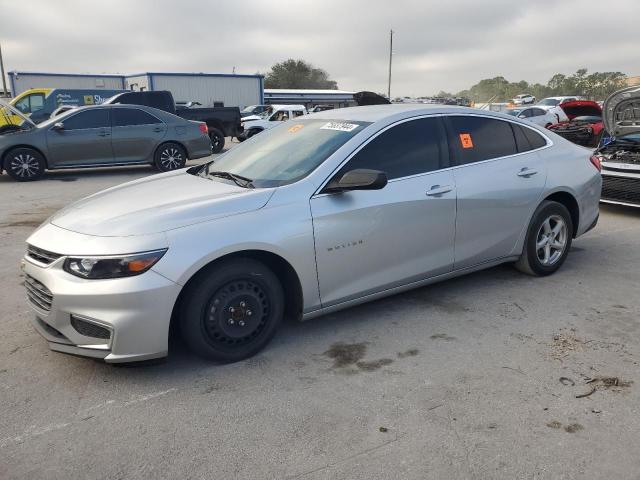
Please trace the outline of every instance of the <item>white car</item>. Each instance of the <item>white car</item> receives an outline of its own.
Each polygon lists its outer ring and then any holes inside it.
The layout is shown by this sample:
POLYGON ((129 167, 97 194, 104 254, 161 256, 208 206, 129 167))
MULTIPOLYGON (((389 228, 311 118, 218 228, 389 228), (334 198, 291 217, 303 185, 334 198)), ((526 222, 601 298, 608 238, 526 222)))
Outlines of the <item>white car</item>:
POLYGON ((521 94, 519 95, 518 95, 512 100, 515 105, 526 105, 535 103, 536 99, 536 97, 530 94, 521 94))
POLYGON ((269 109, 258 115, 252 115, 242 118, 242 126, 245 130, 238 138, 241 142, 264 130, 272 128, 281 122, 296 118, 308 114, 305 106, 301 105, 271 105, 269 109))
POLYGON ((535 105, 552 113, 556 116, 558 122, 565 122, 569 121, 569 119, 564 111, 560 106, 560 104, 572 101, 580 100, 584 100, 585 98, 581 96, 572 96, 564 96, 548 97, 542 100, 535 105))
POLYGON ((505 113, 536 124, 546 128, 559 122, 555 114, 539 107, 529 107, 527 108, 518 108, 506 110, 505 113))

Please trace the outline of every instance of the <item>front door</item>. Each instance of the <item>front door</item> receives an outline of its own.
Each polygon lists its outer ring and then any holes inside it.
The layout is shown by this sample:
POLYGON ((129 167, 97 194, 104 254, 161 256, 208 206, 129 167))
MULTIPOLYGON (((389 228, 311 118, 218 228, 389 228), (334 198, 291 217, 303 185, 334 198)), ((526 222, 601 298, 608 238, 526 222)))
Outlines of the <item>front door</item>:
POLYGON ((319 285, 322 304, 325 307, 397 286, 451 271, 453 262, 454 233, 456 210, 456 192, 452 170, 441 170, 449 165, 446 138, 440 117, 428 117, 403 122, 385 130, 357 152, 335 176, 340 176, 351 169, 364 168, 384 171, 390 181, 382 190, 354 191, 326 194, 321 192, 311 199, 319 285))
POLYGON ((117 107, 112 109, 112 143, 115 161, 119 163, 131 163, 152 161, 155 150, 164 137, 167 131, 167 126, 160 120, 154 116, 138 108, 132 107, 117 107))
POLYGON ((62 123, 63 127, 59 129, 54 126, 49 126, 47 133, 48 154, 49 167, 54 168, 108 164, 113 162, 113 155, 111 143, 111 126, 109 108, 101 108, 91 107, 76 113, 60 118, 58 123, 62 123))
POLYGON ((455 269, 460 269, 516 254, 514 247, 528 225, 530 217, 539 203, 546 179, 546 167, 535 150, 547 144, 544 138, 529 128, 521 125, 492 118, 477 116, 452 116, 447 118, 454 161, 459 167, 453 169, 457 190, 457 206, 455 260, 455 269))

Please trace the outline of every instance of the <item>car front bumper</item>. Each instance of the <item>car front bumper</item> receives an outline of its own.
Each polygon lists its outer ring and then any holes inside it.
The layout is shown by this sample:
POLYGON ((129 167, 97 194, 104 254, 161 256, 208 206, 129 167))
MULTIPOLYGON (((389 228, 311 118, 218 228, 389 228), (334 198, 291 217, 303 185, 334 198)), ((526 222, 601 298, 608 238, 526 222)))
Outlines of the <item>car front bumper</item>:
POLYGON ((606 203, 636 207, 640 207, 640 165, 634 169, 630 169, 628 164, 618 164, 607 162, 603 162, 603 169, 602 174, 603 184, 601 198, 601 202, 606 203))
POLYGON ((65 257, 60 258, 47 266, 39 265, 27 256, 22 262, 28 302, 35 314, 33 326, 48 342, 52 350, 78 355, 98 358, 110 363, 139 361, 167 356, 169 326, 172 310, 180 290, 180 286, 152 270, 133 277, 103 280, 87 280, 75 277, 62 269, 65 257))

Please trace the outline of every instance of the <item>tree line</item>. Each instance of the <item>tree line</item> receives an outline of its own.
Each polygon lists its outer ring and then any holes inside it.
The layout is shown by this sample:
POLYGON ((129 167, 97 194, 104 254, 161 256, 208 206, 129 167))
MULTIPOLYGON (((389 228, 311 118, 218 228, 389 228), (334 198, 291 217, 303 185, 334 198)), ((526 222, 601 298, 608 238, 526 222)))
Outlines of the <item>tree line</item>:
POLYGON ((454 95, 446 92, 440 92, 439 96, 454 97, 464 97, 477 102, 485 102, 491 100, 495 102, 503 102, 508 101, 519 94, 526 93, 534 95, 538 100, 547 97, 565 95, 580 95, 592 100, 604 100, 609 94, 626 86, 627 75, 621 72, 596 72, 589 74, 587 69, 583 68, 570 75, 558 73, 552 76, 546 84, 536 83, 531 84, 525 81, 511 82, 501 76, 482 80, 468 89, 461 91, 454 95))

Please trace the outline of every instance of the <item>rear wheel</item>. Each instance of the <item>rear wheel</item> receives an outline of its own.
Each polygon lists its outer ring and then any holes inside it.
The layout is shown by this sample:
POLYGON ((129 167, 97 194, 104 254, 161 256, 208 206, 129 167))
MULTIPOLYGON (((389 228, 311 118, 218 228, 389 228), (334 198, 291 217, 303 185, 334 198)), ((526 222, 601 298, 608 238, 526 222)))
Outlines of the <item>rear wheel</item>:
POLYGON ((155 154, 154 163, 155 167, 161 172, 165 172, 185 167, 186 161, 186 151, 182 146, 176 143, 170 142, 162 145, 158 148, 155 154))
POLYGON ((4 169, 13 179, 21 182, 28 181, 32 181, 40 179, 44 173, 46 166, 44 157, 37 151, 31 148, 15 148, 6 154, 4 160, 4 169))
POLYGON ((212 153, 217 153, 221 152, 225 145, 225 138, 223 132, 218 129, 214 128, 209 128, 209 135, 211 140, 212 148, 212 153))
POLYGON ((272 338, 282 320, 284 309, 284 294, 280 283, 275 274, 260 262, 250 259, 233 259, 217 265, 188 287, 182 300, 180 311, 180 327, 183 339, 190 349, 199 355, 221 363, 235 362, 252 356, 265 347, 272 338))
POLYGON ((573 226, 570 213, 565 206, 557 202, 549 201, 544 201, 535 212, 529 227, 522 255, 515 265, 519 270, 530 275, 541 276, 549 275, 558 270, 567 257, 572 242, 573 226))

